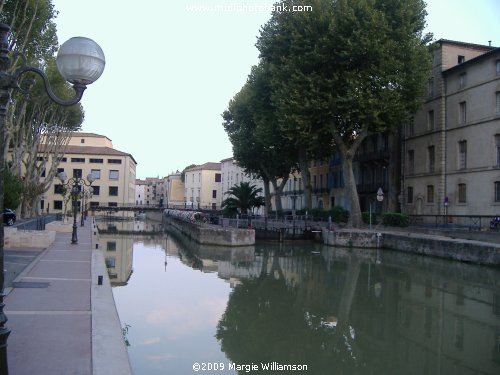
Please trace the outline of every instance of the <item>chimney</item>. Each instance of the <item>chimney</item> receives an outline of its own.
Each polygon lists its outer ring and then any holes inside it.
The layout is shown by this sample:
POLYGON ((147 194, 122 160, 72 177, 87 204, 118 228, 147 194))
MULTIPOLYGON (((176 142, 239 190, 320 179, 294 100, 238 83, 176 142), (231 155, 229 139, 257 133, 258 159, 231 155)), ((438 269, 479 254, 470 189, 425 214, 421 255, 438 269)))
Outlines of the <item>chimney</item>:
POLYGON ((490 47, 491 47, 491 42, 493 41, 489 40, 488 42, 490 47))

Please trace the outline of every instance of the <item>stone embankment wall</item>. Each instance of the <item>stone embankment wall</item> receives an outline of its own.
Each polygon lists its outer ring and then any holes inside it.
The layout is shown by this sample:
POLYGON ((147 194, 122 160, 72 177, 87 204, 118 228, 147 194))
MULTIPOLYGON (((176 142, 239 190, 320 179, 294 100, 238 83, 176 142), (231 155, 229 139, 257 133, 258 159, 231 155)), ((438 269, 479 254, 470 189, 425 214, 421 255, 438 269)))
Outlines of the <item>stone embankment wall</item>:
POLYGON ((42 231, 34 230, 17 230, 17 228, 7 227, 4 230, 4 248, 46 248, 50 246, 55 240, 56 232, 52 230, 46 230, 42 231))
POLYGON ((467 262, 478 264, 493 265, 500 265, 500 244, 470 240, 452 238, 443 236, 403 231, 402 232, 357 230, 347 230, 333 231, 323 230, 323 243, 330 246, 351 247, 374 248, 383 248, 411 253, 467 262))
POLYGON ((174 227, 188 237, 201 244, 224 246, 240 246, 255 245, 255 231, 251 229, 223 228, 213 225, 193 223, 164 215, 164 219, 166 223, 174 227))

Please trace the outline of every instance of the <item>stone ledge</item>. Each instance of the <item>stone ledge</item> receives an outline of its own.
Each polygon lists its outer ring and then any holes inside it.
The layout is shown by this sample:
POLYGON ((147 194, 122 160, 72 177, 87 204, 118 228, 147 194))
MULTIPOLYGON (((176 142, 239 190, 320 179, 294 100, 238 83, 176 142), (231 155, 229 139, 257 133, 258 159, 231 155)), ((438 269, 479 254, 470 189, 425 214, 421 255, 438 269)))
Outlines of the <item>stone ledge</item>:
POLYGON ((41 231, 35 230, 19 230, 16 228, 12 228, 8 227, 4 229, 4 248, 48 248, 55 240, 56 232, 52 230, 45 230, 41 231))

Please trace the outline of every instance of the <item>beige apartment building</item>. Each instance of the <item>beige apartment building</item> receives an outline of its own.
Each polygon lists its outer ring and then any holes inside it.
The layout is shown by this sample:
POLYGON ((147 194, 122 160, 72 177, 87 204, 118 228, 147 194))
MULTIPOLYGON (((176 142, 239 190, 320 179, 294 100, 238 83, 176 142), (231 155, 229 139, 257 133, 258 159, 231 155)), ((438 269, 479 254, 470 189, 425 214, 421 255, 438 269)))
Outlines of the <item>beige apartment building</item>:
POLYGON ((403 181, 402 185, 403 209, 406 214, 449 215, 500 215, 500 48, 445 40, 438 40, 433 53, 433 68, 428 83, 428 96, 422 108, 406 128, 403 147, 403 181))
MULTIPOLYGON (((114 149, 111 140, 106 136, 90 133, 78 133, 74 132, 71 137, 58 168, 58 172, 65 172, 68 180, 73 177, 78 177, 86 180, 87 175, 91 173, 95 179, 91 187, 92 195, 84 204, 89 208, 100 205, 109 206, 116 206, 126 204, 133 204, 135 200, 135 188, 136 162, 131 154, 114 149)), ((72 210, 69 194, 62 196, 63 189, 60 180, 56 177, 48 191, 42 197, 41 208, 44 212, 55 213, 61 213, 72 210)))
POLYGON ((221 164, 219 163, 208 162, 185 170, 184 189, 185 208, 220 209, 222 200, 221 193, 221 164))
POLYGON ((182 180, 182 174, 178 171, 170 174, 164 178, 165 194, 165 206, 171 208, 184 208, 185 206, 184 192, 185 192, 184 184, 182 180))

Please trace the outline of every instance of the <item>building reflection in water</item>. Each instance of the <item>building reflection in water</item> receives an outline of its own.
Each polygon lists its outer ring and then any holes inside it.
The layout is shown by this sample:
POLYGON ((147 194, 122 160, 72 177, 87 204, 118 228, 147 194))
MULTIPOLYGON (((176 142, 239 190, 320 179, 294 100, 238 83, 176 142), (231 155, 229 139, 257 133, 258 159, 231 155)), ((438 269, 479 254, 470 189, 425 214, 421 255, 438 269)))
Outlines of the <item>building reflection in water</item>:
MULTIPOLYGON (((239 248, 201 246, 180 236, 170 233, 161 237, 142 238, 138 241, 157 241, 169 256, 177 257, 187 266, 199 271, 215 273, 230 284, 232 289, 224 314, 217 324, 216 337, 227 358, 235 363, 277 362, 283 364, 308 364, 310 373, 319 374, 344 373, 375 374, 500 374, 500 270, 386 251, 347 250, 309 245, 262 245, 239 248)), ((116 249, 106 251, 106 259, 114 255, 117 282, 126 282, 132 270, 132 244, 139 239, 125 238, 116 242, 116 249)))

